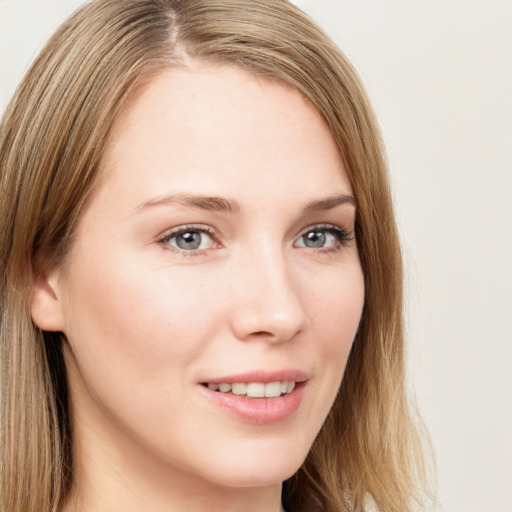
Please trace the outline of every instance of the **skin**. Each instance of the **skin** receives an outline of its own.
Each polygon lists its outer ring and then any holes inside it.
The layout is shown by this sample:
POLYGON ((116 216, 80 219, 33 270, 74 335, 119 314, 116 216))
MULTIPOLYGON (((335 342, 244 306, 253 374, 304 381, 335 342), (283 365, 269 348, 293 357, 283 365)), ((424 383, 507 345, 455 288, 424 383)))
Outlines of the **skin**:
POLYGON ((33 321, 43 329, 64 332, 67 340, 64 346, 71 395, 76 463, 74 489, 66 511, 279 511, 281 483, 301 466, 336 396, 364 304, 364 284, 354 233, 355 206, 351 202, 317 205, 316 209, 303 210, 307 204, 335 196, 352 196, 352 188, 334 140, 320 115, 301 95, 285 85, 259 78, 233 67, 198 65, 161 74, 131 98, 114 128, 101 165, 101 179, 80 217, 75 242, 62 266, 45 274, 37 284, 32 305, 33 321), (303 371, 308 377, 299 408, 284 420, 265 425, 243 420, 208 400, 201 383, 240 372, 291 369, 303 371), (202 240, 199 249, 180 249, 169 231, 186 225, 202 240), (235 203, 231 211, 189 202, 190 194, 223 198, 235 203), (326 234, 320 247, 307 246, 305 232, 326 234), (325 223, 345 230, 347 239, 340 241, 325 229, 325 223), (196 230, 213 228, 214 236, 196 230), (167 199, 180 193, 178 202, 167 199))

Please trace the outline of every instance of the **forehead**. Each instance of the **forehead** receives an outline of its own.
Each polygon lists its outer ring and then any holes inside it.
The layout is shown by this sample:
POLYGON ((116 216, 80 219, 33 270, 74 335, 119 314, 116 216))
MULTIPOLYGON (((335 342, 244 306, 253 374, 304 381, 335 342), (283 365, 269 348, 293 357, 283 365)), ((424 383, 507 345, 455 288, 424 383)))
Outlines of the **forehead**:
POLYGON ((321 189, 332 187, 334 182, 348 193, 351 188, 338 149, 326 124, 318 112, 304 97, 287 85, 259 77, 233 66, 198 65, 192 68, 178 69, 163 73, 152 80, 130 98, 114 126, 101 166, 103 177, 107 182, 113 180, 126 187, 135 184, 138 193, 153 197, 165 191, 188 192, 199 187, 199 192, 222 196, 227 182, 238 192, 240 187, 250 185, 252 194, 268 192, 269 185, 287 181, 291 192, 300 179, 304 190, 313 185, 321 189))

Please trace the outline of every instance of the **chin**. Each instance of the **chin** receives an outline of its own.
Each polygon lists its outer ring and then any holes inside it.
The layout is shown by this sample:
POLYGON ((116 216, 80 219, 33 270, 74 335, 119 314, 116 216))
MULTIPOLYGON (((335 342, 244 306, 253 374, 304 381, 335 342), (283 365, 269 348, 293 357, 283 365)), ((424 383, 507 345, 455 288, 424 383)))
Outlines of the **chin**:
POLYGON ((242 488, 268 487, 280 485, 289 478, 299 469, 301 464, 292 466, 288 467, 280 465, 272 467, 268 465, 264 467, 244 467, 234 471, 228 471, 220 473, 217 472, 209 478, 215 484, 227 487, 242 488))
POLYGON ((262 448, 252 453, 247 450, 240 450, 233 446, 229 453, 218 459, 213 466, 213 471, 205 478, 220 485, 232 487, 262 487, 279 485, 296 473, 303 463, 308 451, 299 447, 287 446, 285 441, 280 449, 266 450, 262 448))

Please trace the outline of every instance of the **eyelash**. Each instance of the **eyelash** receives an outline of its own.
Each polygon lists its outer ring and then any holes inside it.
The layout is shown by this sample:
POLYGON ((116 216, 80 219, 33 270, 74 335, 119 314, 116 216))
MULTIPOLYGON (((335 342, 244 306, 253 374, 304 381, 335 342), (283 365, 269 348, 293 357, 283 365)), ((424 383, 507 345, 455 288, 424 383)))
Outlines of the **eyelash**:
MULTIPOLYGON (((171 245, 169 241, 178 236, 189 232, 196 233, 205 233, 209 235, 213 242, 214 246, 220 246, 218 240, 219 236, 216 230, 206 225, 184 225, 166 232, 164 235, 157 239, 157 242, 163 246, 166 250, 170 250, 185 257, 190 257, 203 255, 208 249, 185 250, 171 245)), ((320 253, 334 253, 349 245, 349 243, 355 239, 354 233, 333 224, 320 224, 310 226, 303 230, 296 240, 302 239, 305 235, 311 232, 327 233, 335 237, 336 243, 335 247, 319 248, 318 249, 308 248, 315 252, 320 253)), ((300 246, 307 248, 306 246, 300 246)))
POLYGON ((328 253, 334 253, 348 246, 350 242, 355 239, 354 233, 338 226, 333 224, 318 224, 307 227, 299 236, 298 239, 303 238, 307 233, 314 232, 326 233, 334 236, 336 240, 336 246, 332 247, 313 249, 315 252, 328 253))

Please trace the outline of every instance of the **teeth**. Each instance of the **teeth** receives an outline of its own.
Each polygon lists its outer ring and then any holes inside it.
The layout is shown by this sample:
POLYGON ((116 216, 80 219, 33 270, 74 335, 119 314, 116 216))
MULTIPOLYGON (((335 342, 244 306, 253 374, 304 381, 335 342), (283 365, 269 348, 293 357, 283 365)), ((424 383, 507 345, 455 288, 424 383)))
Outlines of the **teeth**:
POLYGON ((278 397, 284 394, 291 393, 295 387, 295 381, 277 381, 269 383, 260 383, 256 382, 246 383, 208 383, 207 386, 209 390, 225 393, 230 392, 235 395, 245 395, 251 398, 269 398, 278 397))
POLYGON ((247 384, 243 383, 233 383, 231 386, 232 392, 233 394, 238 395, 243 395, 247 393, 247 384))
POLYGON ((270 383, 265 384, 265 397, 276 397, 280 396, 281 392, 281 382, 274 382, 270 383))
POLYGON ((257 398, 261 397, 265 397, 265 384, 263 383, 248 383, 247 386, 247 396, 250 397, 257 398))

